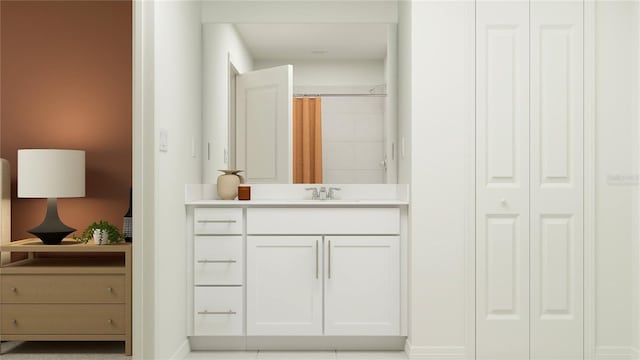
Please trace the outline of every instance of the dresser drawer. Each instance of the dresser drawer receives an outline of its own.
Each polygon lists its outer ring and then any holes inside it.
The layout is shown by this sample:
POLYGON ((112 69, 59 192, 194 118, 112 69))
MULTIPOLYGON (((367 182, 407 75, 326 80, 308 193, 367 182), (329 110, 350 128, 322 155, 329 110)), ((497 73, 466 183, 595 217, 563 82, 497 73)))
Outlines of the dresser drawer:
POLYGON ((243 287, 196 287, 194 295, 194 331, 195 335, 242 335, 243 331, 243 287))
POLYGON ((195 285, 242 285, 243 281, 243 244, 241 236, 196 236, 194 247, 194 273, 195 285))
POLYGON ((0 329, 3 334, 69 334, 73 335, 80 334, 125 334, 125 306, 112 304, 93 305, 83 304, 30 304, 26 305, 18 304, 2 304, 0 308, 2 315, 0 329))
POLYGON ((340 235, 363 234, 396 235, 400 233, 400 210, 396 208, 321 208, 247 208, 247 233, 252 235, 267 234, 285 235, 290 234, 333 234, 340 235))
POLYGON ((243 228, 243 217, 241 208, 233 208, 229 209, 225 208, 196 208, 194 211, 194 233, 199 235, 202 234, 242 234, 243 228))
POLYGON ((63 275, 59 274, 53 275, 29 274, 22 275, 16 274, 5 274, 0 277, 0 303, 6 304, 15 303, 23 304, 28 303, 119 303, 125 303, 125 275, 63 275))

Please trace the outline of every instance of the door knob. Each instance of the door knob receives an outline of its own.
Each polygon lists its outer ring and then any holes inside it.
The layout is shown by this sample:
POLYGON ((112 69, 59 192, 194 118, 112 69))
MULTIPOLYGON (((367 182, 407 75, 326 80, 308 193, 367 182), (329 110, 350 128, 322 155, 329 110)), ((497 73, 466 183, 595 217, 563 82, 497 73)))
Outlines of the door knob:
POLYGON ((505 198, 502 198, 501 197, 500 202, 502 205, 506 205, 507 203, 507 202, 505 198))

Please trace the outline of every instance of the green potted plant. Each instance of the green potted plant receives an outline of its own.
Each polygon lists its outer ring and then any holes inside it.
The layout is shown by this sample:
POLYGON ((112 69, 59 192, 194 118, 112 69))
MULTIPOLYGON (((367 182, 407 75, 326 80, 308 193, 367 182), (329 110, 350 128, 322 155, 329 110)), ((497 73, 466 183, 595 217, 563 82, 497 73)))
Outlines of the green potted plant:
POLYGON ((94 222, 85 229, 79 237, 73 237, 80 242, 86 243, 93 239, 94 243, 98 245, 111 244, 116 244, 125 241, 125 235, 114 225, 101 219, 99 222, 94 222))

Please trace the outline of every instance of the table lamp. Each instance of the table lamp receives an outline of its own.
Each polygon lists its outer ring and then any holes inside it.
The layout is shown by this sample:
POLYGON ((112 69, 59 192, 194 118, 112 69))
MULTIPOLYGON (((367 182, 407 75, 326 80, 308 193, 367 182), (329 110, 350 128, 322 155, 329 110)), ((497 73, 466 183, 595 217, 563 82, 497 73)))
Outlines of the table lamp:
POLYGON ((77 150, 35 149, 18 150, 18 198, 47 198, 47 210, 43 223, 27 231, 39 238, 46 244, 51 245, 60 244, 65 237, 76 230, 62 223, 58 215, 57 198, 85 197, 85 151, 77 150))

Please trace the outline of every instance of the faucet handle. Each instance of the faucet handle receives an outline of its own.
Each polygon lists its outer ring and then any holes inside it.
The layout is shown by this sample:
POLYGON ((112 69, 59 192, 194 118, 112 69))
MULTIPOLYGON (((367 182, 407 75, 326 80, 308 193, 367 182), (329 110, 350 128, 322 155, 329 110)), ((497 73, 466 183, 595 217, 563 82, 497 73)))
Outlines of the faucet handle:
POLYGON ((313 191, 312 194, 312 200, 318 200, 319 196, 318 189, 314 187, 305 188, 305 190, 309 191, 313 191))
POLYGON ((335 199, 335 191, 337 191, 341 190, 341 188, 335 187, 331 187, 329 188, 328 199, 332 200, 335 199))

